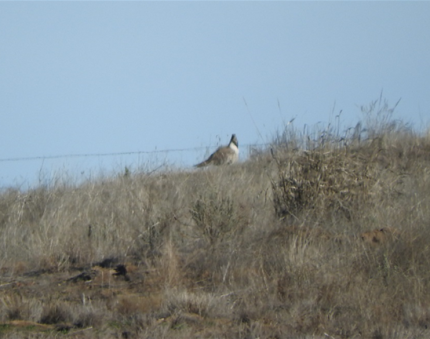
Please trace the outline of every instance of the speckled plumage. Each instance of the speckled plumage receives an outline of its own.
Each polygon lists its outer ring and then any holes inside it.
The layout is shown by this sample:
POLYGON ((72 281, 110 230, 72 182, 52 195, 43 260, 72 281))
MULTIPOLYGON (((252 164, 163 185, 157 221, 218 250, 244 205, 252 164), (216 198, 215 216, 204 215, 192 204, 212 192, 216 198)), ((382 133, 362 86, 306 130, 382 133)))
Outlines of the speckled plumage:
POLYGON ((234 133, 231 138, 230 143, 226 146, 220 147, 206 160, 194 166, 197 167, 203 167, 211 165, 219 166, 220 165, 225 165, 234 163, 238 161, 239 149, 237 137, 234 133))

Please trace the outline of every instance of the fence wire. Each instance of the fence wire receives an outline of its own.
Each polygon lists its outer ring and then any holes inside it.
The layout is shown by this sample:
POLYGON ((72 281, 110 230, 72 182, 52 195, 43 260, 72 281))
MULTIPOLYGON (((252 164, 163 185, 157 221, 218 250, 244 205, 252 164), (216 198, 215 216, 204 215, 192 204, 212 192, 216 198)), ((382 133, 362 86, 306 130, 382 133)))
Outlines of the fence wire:
MULTIPOLYGON (((209 148, 216 148, 214 147, 193 147, 195 148, 172 149, 145 151, 120 152, 108 153, 92 153, 70 154, 40 156, 26 157, 4 158, 0 159, 0 162, 11 162, 28 161, 41 160, 58 159, 73 158, 94 157, 92 158, 101 157, 117 156, 132 155, 149 154, 166 153, 177 153, 181 152, 194 151, 205 150, 209 148)), ((261 144, 248 144, 241 146, 246 148, 257 147, 261 147, 271 145, 270 143, 265 143, 261 144)))

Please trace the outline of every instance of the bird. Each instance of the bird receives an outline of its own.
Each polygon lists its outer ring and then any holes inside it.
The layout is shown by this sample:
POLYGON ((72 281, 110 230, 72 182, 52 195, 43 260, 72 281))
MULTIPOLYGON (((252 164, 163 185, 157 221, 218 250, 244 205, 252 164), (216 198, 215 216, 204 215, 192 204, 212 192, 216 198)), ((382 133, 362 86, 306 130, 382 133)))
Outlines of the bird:
POLYGON ((219 147, 214 153, 210 155, 208 159, 194 166, 198 168, 213 165, 217 166, 221 165, 225 165, 234 163, 238 161, 239 153, 239 147, 238 140, 235 134, 233 134, 229 143, 227 146, 219 147))

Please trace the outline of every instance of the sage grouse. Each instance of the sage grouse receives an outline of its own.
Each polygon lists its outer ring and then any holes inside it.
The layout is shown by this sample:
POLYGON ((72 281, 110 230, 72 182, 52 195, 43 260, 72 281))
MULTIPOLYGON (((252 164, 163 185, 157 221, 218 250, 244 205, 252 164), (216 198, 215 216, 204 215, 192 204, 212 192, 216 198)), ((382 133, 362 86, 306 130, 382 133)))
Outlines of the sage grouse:
POLYGON ((231 138, 230 143, 226 146, 220 147, 206 160, 194 166, 197 167, 203 167, 211 165, 225 165, 234 163, 238 161, 239 149, 238 141, 236 136, 234 133, 231 138))

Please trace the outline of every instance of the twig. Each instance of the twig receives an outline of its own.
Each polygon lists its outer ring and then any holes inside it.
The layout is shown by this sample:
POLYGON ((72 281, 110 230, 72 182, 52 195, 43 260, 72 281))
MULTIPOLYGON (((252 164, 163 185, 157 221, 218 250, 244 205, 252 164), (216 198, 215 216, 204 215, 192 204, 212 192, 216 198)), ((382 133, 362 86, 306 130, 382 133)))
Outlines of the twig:
POLYGON ((90 327, 83 329, 82 329, 68 333, 66 336, 74 335, 78 333, 93 329, 93 328, 91 325, 90 327))

